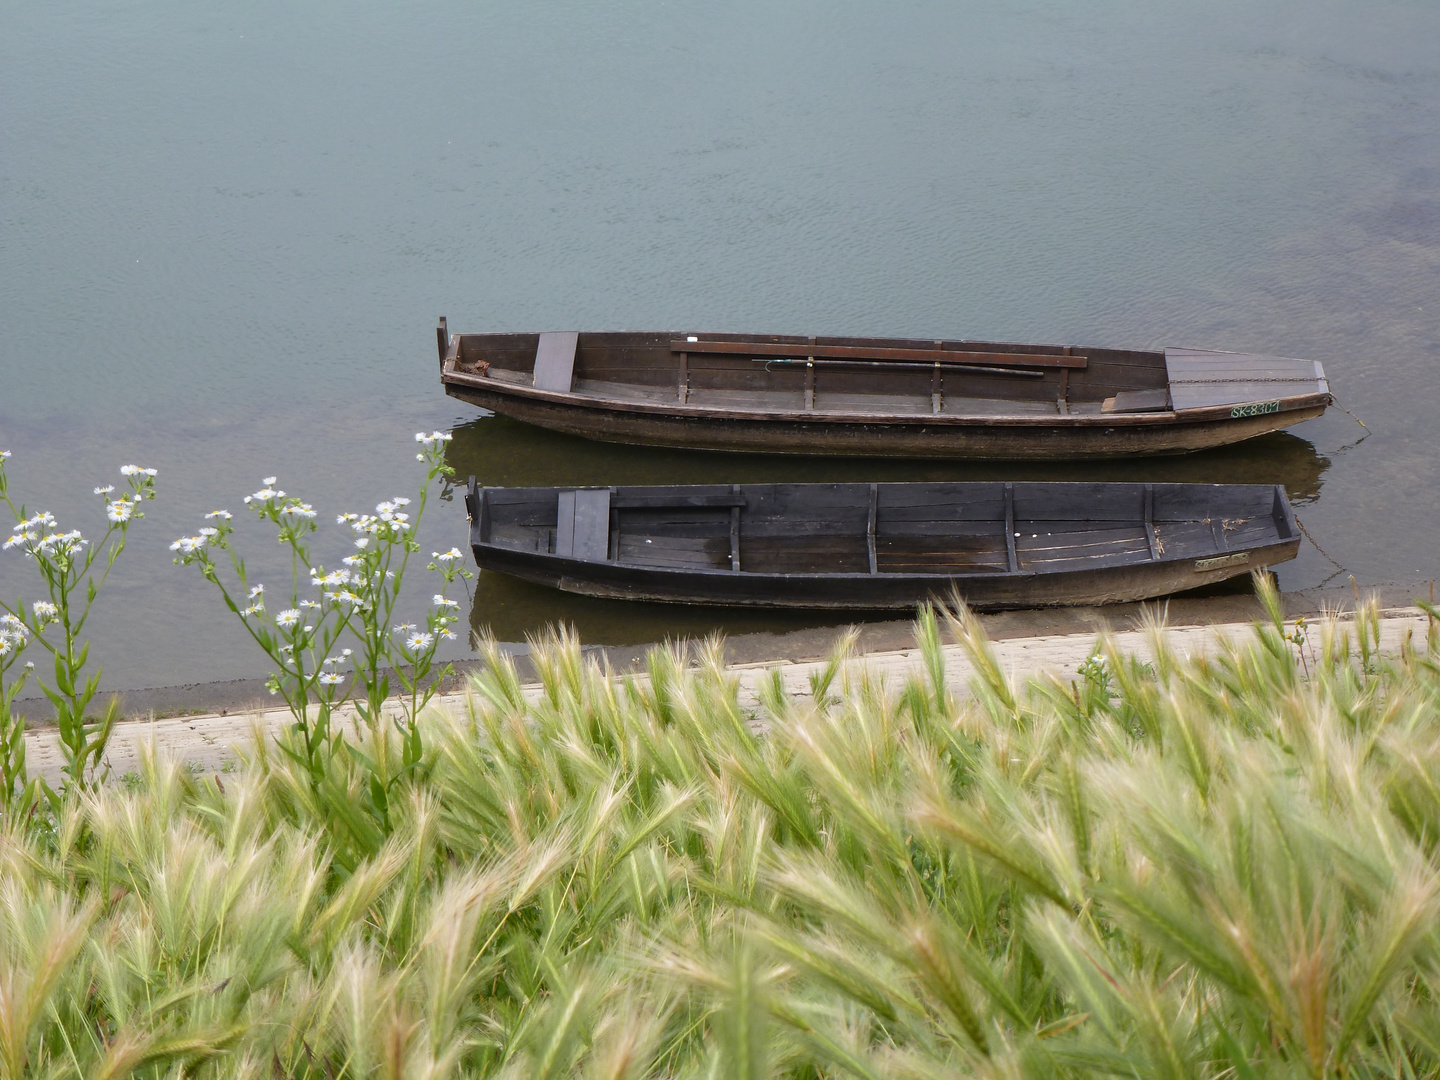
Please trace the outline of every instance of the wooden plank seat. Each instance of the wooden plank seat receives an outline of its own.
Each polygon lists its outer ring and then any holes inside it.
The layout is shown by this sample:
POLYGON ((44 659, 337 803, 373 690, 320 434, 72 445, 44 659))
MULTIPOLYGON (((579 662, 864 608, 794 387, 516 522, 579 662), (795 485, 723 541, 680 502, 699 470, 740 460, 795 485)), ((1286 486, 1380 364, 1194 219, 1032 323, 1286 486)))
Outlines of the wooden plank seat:
POLYGON ((607 489, 561 491, 558 495, 555 552, 557 556, 589 561, 603 561, 609 557, 611 492, 607 489))
POLYGON ((536 389, 566 393, 571 392, 578 339, 578 332, 540 332, 534 367, 534 385, 536 389))

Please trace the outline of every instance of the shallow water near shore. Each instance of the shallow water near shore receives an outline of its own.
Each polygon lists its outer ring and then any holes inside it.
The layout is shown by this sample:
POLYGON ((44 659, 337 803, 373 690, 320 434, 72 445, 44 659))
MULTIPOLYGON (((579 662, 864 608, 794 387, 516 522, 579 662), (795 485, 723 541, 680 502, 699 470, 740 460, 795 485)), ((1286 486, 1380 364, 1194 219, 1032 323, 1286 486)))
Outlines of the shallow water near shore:
MULTIPOLYGON (((1388 0, 1224 2, 1195 10, 1122 0, 1103 4, 713 5, 680 3, 363 5, 102 4, 15 8, 0 50, 0 440, 15 496, 93 534, 102 514, 89 491, 129 460, 159 468, 160 492, 95 610, 93 654, 111 687, 150 686, 262 675, 266 665, 197 574, 172 566, 167 544, 274 475, 330 517, 414 487, 413 431, 452 429, 455 468, 489 483, 740 482, 750 480, 1099 479, 1283 482, 1313 540, 1278 576, 1286 590, 1346 579, 1422 592, 1440 572, 1440 456, 1433 450, 1440 358, 1440 8, 1388 0), (454 331, 624 328, 934 336, 1143 347, 1183 344, 1321 359, 1341 404, 1366 421, 1369 435, 1340 410, 1282 435, 1187 459, 1058 466, 822 460, 678 452, 586 443, 484 415, 441 394, 432 327, 443 312, 454 331)), ((629 645, 672 635, 814 627, 823 617, 685 609, 580 599, 481 574, 470 621, 514 642, 557 619, 574 621, 588 642, 629 645)), ((464 514, 454 499, 431 504, 425 550, 465 544, 464 514)), ((34 598, 29 568, 12 552, 0 558, 0 596, 34 598)), ((245 551, 263 566, 274 541, 251 529, 245 551)))

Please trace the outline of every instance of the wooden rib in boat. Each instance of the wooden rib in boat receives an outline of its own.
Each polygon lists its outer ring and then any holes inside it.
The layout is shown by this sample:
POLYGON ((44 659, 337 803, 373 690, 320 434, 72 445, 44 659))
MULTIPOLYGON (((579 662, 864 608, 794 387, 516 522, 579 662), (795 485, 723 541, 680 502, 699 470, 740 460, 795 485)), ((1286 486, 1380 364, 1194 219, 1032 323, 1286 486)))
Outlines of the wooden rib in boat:
POLYGON ((1277 485, 974 482, 699 485, 592 488, 481 488, 471 480, 466 499, 474 555, 479 567, 584 595, 693 604, 861 610, 904 609, 957 592, 977 610, 1138 601, 1206 585, 1291 559, 1298 553, 1299 529, 1283 488, 1277 485))
POLYGON ((1062 459, 1180 453, 1229 444, 1319 416, 1332 401, 1320 362, 1288 358, 1183 349, 1154 351, 942 340, 667 333, 450 334, 443 317, 436 333, 445 392, 471 404, 550 429, 606 441, 738 451, 864 456, 1017 459, 1062 459))

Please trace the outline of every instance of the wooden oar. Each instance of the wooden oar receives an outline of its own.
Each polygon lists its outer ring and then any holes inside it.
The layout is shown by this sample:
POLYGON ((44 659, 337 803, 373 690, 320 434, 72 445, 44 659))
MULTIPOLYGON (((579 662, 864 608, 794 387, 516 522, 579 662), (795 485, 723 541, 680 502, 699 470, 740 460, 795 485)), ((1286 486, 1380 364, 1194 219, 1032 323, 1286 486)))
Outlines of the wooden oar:
POLYGON ((1044 371, 964 363, 948 363, 942 360, 926 361, 892 360, 857 360, 817 358, 813 360, 801 359, 752 357, 752 362, 766 364, 767 371, 772 364, 791 365, 813 365, 875 367, 889 369, 898 367, 931 368, 938 365, 956 368, 962 371, 1039 378, 1044 377, 1044 371))

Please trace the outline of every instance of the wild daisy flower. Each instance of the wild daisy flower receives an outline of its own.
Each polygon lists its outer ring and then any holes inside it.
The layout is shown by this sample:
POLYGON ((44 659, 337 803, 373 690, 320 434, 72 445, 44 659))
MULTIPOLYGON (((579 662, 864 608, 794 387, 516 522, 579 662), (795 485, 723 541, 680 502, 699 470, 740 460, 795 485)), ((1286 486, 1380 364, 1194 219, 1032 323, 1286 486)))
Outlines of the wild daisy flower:
POLYGON ((343 676, 339 674, 331 672, 324 672, 319 675, 318 680, 320 684, 327 686, 333 686, 343 682, 343 676))
POLYGON ((432 634, 425 632, 414 632, 409 635, 405 642, 404 648, 413 655, 428 649, 435 642, 432 634))
POLYGON ((299 623, 301 615, 299 609, 286 609, 277 615, 275 619, 276 624, 282 628, 288 629, 299 623))
POLYGON ((128 500, 123 498, 107 503, 107 518, 114 523, 124 523, 130 520, 135 506, 128 500))
POLYGON ((208 519, 227 520, 232 520, 232 514, 225 510, 215 510, 204 515, 208 519))
POLYGON ((32 530, 18 533, 6 539, 0 546, 0 550, 7 550, 13 547, 20 546, 29 541, 33 541, 38 538, 38 533, 32 530))
POLYGON ((13 532, 21 532, 42 527, 55 528, 57 523, 53 515, 47 511, 41 511, 31 518, 21 521, 11 528, 13 532))
POLYGON ((317 516, 310 503, 302 503, 284 506, 279 512, 284 515, 313 519, 317 516))
POLYGON ((459 602, 447 598, 441 594, 434 594, 432 603, 436 606, 451 608, 459 608, 459 602))
POLYGON ((43 538, 36 546, 35 551, 40 554, 66 556, 87 543, 77 529, 63 534, 53 533, 43 538))
POLYGON ((450 562, 463 559, 463 555, 457 547, 453 547, 445 553, 432 553, 432 557, 440 562, 450 562))
POLYGON ((93 490, 95 495, 107 495, 111 493, 115 490, 114 485, 96 486, 93 490))
POLYGON ((200 535, 186 537, 182 537, 171 544, 169 550, 178 552, 183 556, 192 555, 202 550, 207 542, 207 538, 200 535))
POLYGON ((428 449, 432 449, 444 442, 450 441, 453 438, 451 434, 439 431, 434 431, 428 436, 421 432, 417 432, 415 436, 415 441, 422 444, 428 449))
POLYGON ((364 602, 362 598, 351 590, 337 590, 325 593, 329 599, 338 604, 343 604, 353 608, 364 607, 364 602))
POLYGON ((132 464, 128 464, 120 468, 121 474, 127 476, 137 476, 153 477, 157 474, 157 470, 153 468, 147 468, 132 464))
POLYGON ((59 614, 56 605, 48 601, 36 601, 31 605, 37 622, 42 626, 59 619, 59 614))
POLYGON ((0 617, 0 657, 16 652, 23 648, 29 633, 23 622, 14 616, 7 613, 0 617))
POLYGON ((249 590, 249 598, 253 599, 264 592, 264 584, 257 584, 249 590))

